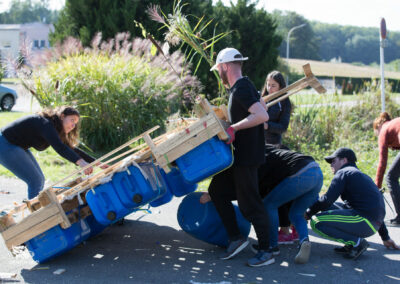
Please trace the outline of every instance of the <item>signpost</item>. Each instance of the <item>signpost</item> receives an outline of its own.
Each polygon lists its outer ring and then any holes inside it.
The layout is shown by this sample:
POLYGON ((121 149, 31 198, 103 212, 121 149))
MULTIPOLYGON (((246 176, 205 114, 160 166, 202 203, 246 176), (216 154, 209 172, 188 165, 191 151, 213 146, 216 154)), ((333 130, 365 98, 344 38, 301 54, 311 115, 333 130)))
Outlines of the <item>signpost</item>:
POLYGON ((384 48, 386 45, 386 23, 384 18, 382 18, 380 24, 380 59, 381 79, 381 98, 382 112, 386 111, 385 110, 385 89, 384 70, 384 48))

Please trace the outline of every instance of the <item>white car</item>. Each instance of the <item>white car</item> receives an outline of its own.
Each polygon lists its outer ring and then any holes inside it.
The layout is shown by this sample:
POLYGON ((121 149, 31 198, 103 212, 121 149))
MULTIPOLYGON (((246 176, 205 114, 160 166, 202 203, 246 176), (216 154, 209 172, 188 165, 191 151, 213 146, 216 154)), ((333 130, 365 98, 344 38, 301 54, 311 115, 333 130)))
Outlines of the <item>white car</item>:
POLYGON ((0 108, 4 111, 11 111, 12 108, 15 104, 17 97, 18 97, 16 91, 7 87, 0 85, 0 108))

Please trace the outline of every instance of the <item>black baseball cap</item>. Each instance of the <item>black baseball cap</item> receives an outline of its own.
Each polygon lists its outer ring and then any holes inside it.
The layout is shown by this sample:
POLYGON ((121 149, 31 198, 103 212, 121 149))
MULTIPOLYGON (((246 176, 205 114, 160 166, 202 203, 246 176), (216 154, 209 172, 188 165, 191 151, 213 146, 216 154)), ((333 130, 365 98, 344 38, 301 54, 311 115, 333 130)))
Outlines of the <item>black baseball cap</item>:
POLYGON ((331 155, 324 158, 330 165, 334 159, 337 158, 347 158, 348 162, 353 163, 355 163, 357 160, 356 155, 352 149, 343 147, 338 149, 331 155))

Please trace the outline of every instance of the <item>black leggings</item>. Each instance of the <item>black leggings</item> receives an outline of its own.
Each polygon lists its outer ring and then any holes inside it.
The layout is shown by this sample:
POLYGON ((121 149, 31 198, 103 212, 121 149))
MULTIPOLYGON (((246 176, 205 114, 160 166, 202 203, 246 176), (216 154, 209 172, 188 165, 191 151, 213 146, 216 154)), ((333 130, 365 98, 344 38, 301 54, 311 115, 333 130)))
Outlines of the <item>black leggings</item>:
POLYGON ((265 250, 269 249, 269 220, 261 199, 258 188, 257 167, 234 166, 213 177, 208 190, 212 200, 219 214, 231 240, 238 240, 241 236, 237 222, 232 200, 237 200, 239 208, 244 217, 253 225, 258 239, 260 249, 265 250))
POLYGON ((399 183, 400 171, 400 154, 398 154, 391 165, 386 177, 386 181, 389 189, 397 215, 400 219, 400 187, 399 183))

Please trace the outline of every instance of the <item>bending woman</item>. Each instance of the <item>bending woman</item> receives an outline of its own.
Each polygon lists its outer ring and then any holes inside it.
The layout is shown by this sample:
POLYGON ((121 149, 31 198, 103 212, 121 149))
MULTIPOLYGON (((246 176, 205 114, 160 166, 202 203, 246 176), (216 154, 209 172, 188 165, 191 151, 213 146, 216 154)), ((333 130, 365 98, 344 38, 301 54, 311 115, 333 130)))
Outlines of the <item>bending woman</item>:
MULTIPOLYGON (((386 169, 388 156, 388 148, 396 150, 400 150, 400 118, 391 119, 390 115, 386 112, 382 112, 379 117, 375 119, 373 126, 375 133, 378 137, 379 155, 379 159, 375 182, 378 188, 382 188, 382 181, 386 169)), ((400 226, 400 187, 399 183, 400 171, 400 154, 398 154, 391 165, 386 178, 387 185, 389 189, 397 215, 394 219, 391 219, 389 225, 396 226, 400 226)))
MULTIPOLYGON (((264 125, 265 140, 266 144, 273 144, 283 148, 286 146, 281 146, 282 142, 282 134, 287 131, 289 125, 292 106, 288 97, 286 99, 268 108, 268 114, 270 118, 264 125)), ((289 213, 291 202, 290 202, 279 207, 279 223, 281 227, 278 237, 278 244, 291 244, 293 241, 298 240, 298 235, 293 226, 291 233, 289 229, 290 227, 289 213)), ((272 71, 267 75, 262 92, 261 91, 262 96, 274 93, 286 87, 286 83, 283 75, 278 71, 272 71)))
MULTIPOLYGON (((58 108, 45 110, 38 114, 26 116, 15 121, 2 128, 0 132, 0 163, 28 185, 28 200, 37 196, 44 186, 45 178, 39 165, 29 149, 32 147, 39 151, 43 151, 51 145, 56 152, 63 157, 73 163, 83 168, 95 159, 75 147, 78 141, 78 124, 80 117, 79 113, 75 108, 63 106, 58 108)), ((94 170, 90 167, 84 171, 88 176, 94 170)))

